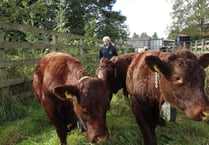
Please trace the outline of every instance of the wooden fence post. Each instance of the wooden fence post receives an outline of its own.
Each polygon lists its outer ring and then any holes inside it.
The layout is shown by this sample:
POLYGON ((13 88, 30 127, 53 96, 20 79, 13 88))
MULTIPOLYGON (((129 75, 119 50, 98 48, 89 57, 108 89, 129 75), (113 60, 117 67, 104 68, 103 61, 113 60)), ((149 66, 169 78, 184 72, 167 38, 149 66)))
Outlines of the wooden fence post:
POLYGON ((205 50, 204 49, 205 46, 204 45, 204 39, 202 39, 201 44, 202 45, 201 50, 202 54, 205 50))
POLYGON ((193 51, 192 41, 190 41, 190 50, 193 51))
MULTIPOLYGON (((0 81, 3 81, 7 79, 7 72, 5 67, 0 66, 0 81)), ((0 48, 0 62, 4 62, 5 58, 5 47, 4 49, 1 45, 0 48)), ((9 91, 9 87, 3 87, 5 88, 1 88, 1 90, 0 94, 2 97, 6 95, 8 95, 9 91)), ((4 41, 3 31, 0 29, 0 43, 3 43, 4 41)))
MULTIPOLYGON (((6 78, 6 72, 5 68, 2 68, 2 66, 0 66, 0 80, 5 80, 6 78)), ((5 58, 5 50, 1 45, 0 47, 0 62, 3 62, 5 58)), ((3 43, 4 39, 3 36, 3 32, 4 31, 0 30, 0 43, 3 43)))
MULTIPOLYGON (((52 44, 56 45, 57 43, 58 45, 58 36, 54 35, 52 35, 52 44)), ((52 51, 57 51, 57 49, 58 48, 54 47, 53 46, 52 51)))
POLYGON ((83 54, 83 40, 84 39, 80 38, 80 56, 84 55, 83 54))
POLYGON ((183 45, 184 48, 186 48, 186 42, 184 42, 183 45))
POLYGON ((195 40, 195 52, 197 52, 197 48, 198 44, 197 40, 195 40))

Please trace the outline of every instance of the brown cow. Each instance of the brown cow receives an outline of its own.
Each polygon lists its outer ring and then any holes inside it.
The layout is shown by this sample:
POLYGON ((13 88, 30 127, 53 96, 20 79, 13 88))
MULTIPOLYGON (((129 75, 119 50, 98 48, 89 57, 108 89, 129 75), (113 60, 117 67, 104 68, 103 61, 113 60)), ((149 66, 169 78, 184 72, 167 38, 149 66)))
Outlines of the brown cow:
POLYGON ((33 78, 33 84, 34 94, 37 98, 45 110, 47 114, 49 119, 53 124, 60 139, 61 144, 66 145, 66 141, 67 131, 69 131, 75 127, 77 119, 78 117, 87 132, 87 137, 90 142, 95 143, 101 142, 107 140, 108 136, 108 131, 106 125, 106 113, 109 108, 110 104, 111 92, 108 88, 105 81, 101 79, 90 77, 87 71, 81 64, 79 60, 67 54, 59 52, 52 52, 43 57, 36 67, 33 78))
POLYGON ((117 56, 114 56, 109 60, 105 58, 101 58, 99 66, 96 71, 96 75, 97 77, 105 80, 109 84, 112 91, 112 93, 116 93, 122 88, 123 88, 123 92, 126 97, 128 97, 128 93, 126 87, 126 74, 128 67, 130 64, 133 58, 136 56, 137 52, 131 52, 133 53, 128 53, 117 56))
POLYGON ((126 78, 127 89, 131 96, 132 104, 132 110, 135 116, 137 123, 141 129, 145 145, 157 145, 157 141, 155 131, 156 126, 160 123, 160 107, 161 103, 165 100, 167 101, 177 109, 184 112, 188 118, 195 120, 209 120, 209 102, 206 95, 204 91, 204 85, 205 75, 204 68, 208 67, 209 61, 209 54, 204 54, 198 59, 194 54, 184 48, 173 53, 156 51, 149 51, 143 52, 137 55, 130 65, 127 72, 127 80, 126 78))

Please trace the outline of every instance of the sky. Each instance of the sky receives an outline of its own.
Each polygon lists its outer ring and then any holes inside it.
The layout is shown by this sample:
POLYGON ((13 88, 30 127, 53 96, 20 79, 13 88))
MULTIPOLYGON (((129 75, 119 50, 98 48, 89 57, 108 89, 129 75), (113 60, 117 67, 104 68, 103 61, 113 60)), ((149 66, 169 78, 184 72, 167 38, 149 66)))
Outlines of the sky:
POLYGON ((158 36, 158 38, 167 38, 168 34, 168 32, 166 28, 171 25, 171 18, 170 14, 172 11, 172 7, 171 2, 170 4, 168 0, 117 0, 113 7, 114 12, 115 11, 121 11, 121 14, 127 18, 125 24, 127 24, 129 28, 131 38, 134 32, 140 36, 142 32, 146 32, 149 36, 151 36, 156 32, 158 36))

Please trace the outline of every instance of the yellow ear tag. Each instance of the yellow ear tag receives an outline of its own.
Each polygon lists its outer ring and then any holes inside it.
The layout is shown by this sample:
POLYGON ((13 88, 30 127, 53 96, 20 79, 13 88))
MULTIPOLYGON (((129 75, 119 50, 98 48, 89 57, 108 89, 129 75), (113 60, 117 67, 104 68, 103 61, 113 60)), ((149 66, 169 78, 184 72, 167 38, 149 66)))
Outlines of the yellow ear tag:
POLYGON ((67 99, 71 99, 72 97, 72 95, 67 91, 65 91, 65 95, 67 99))
POLYGON ((159 73, 160 73, 160 70, 157 65, 153 65, 154 70, 159 73))

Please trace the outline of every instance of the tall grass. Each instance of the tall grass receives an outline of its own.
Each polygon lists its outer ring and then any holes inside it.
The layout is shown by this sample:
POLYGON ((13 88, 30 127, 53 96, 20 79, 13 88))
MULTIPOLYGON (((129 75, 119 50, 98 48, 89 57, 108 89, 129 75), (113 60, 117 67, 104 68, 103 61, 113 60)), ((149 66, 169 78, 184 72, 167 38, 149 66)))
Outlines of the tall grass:
MULTIPOLYGON (((54 128, 47 118, 45 113, 42 108, 37 102, 36 100, 33 100, 32 104, 27 107, 27 113, 25 117, 18 120, 5 123, 0 126, 0 145, 59 145, 59 140, 56 133, 54 128)), ((107 123, 110 134, 109 140, 99 145, 142 145, 143 141, 140 130, 137 125, 134 118, 130 108, 130 103, 123 96, 121 91, 116 95, 114 95, 112 100, 110 109, 107 114, 107 123)), ((164 127, 157 127, 156 132, 159 145, 209 145, 209 124, 204 122, 198 122, 192 121, 187 119, 184 114, 178 112, 176 122, 167 122, 167 125, 164 127)), ((86 132, 79 133, 77 129, 70 132, 67 138, 68 145, 90 145, 86 137, 86 132)))

